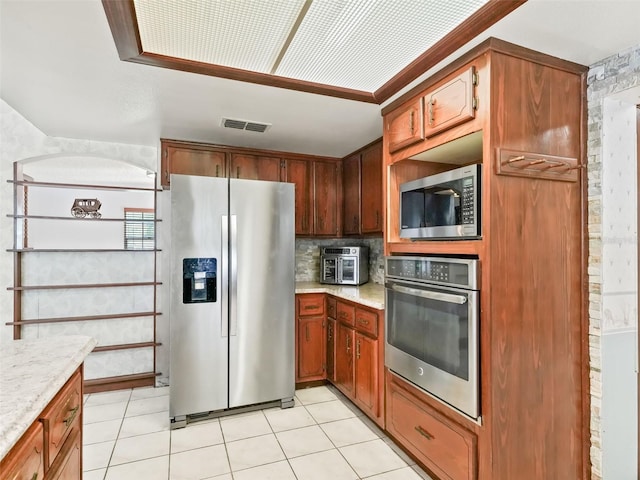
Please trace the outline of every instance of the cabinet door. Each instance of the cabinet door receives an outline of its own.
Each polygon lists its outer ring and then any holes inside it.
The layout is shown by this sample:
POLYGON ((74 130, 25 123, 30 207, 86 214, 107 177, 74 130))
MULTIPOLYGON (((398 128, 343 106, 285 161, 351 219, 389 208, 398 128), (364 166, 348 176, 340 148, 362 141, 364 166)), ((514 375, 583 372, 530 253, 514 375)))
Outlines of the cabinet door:
POLYGON ((170 187, 170 173, 190 175, 222 177, 226 176, 225 165, 225 153, 220 151, 214 151, 201 148, 173 145, 167 145, 162 148, 162 167, 161 185, 166 188, 170 187))
POLYGON ((475 118, 474 94, 475 76, 473 66, 436 89, 424 95, 425 113, 425 136, 428 138, 440 132, 475 118))
POLYGON ((232 153, 230 164, 230 177, 246 179, 272 181, 281 181, 281 159, 277 157, 262 156, 236 153, 232 153))
POLYGON ((339 235, 338 192, 341 184, 339 173, 339 164, 335 162, 314 161, 314 166, 314 236, 335 236, 339 235))
POLYGON ((361 163, 360 154, 356 154, 344 159, 342 163, 343 181, 343 235, 360 234, 360 229, 361 209, 360 205, 361 193, 361 163))
POLYGON ((326 355, 324 317, 300 317, 298 320, 298 349, 297 382, 315 380, 324 378, 324 367, 326 355))
POLYGON ((377 418, 379 409, 378 400, 378 381, 379 377, 378 364, 378 341, 356 332, 355 337, 355 397, 358 404, 372 416, 377 418))
POLYGON ((388 148, 391 153, 418 142, 424 139, 422 98, 417 98, 409 104, 398 108, 397 110, 388 114, 385 120, 386 128, 386 134, 389 139, 388 148))
POLYGON ((336 330, 337 324, 336 320, 332 318, 327 318, 327 339, 326 348, 327 352, 326 363, 326 371, 327 379, 332 382, 335 382, 335 346, 336 330))
POLYGON ((55 463, 47 477, 52 480, 77 480, 82 478, 81 449, 80 440, 81 437, 78 430, 74 438, 69 438, 67 442, 70 448, 66 448, 61 454, 60 461, 55 463))
POLYGON ((345 394, 352 396, 354 388, 354 344, 355 337, 353 329, 339 322, 338 321, 336 330, 335 349, 336 349, 335 370, 335 384, 345 394))
POLYGON ((295 184, 295 235, 312 235, 312 200, 313 196, 311 188, 312 187, 311 178, 311 161, 288 159, 286 162, 286 181, 295 184))
POLYGON ((380 142, 363 151, 361 157, 361 233, 382 233, 383 212, 382 171, 382 143, 380 142))
POLYGON ((41 422, 35 422, 20 439, 7 455, 0 463, 0 478, 3 480, 30 480, 34 478, 43 479, 44 471, 43 444, 44 437, 43 428, 41 422))

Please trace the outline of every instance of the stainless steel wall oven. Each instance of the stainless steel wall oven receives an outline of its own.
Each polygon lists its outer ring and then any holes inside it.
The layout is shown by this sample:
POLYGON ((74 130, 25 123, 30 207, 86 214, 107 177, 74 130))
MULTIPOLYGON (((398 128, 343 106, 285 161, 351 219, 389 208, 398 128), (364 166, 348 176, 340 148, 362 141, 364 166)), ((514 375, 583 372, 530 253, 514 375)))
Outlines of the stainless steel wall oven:
POLYGON ((480 416, 479 395, 479 261, 473 259, 409 256, 386 257, 385 301, 386 311, 386 337, 385 366, 432 395, 474 419, 480 416))

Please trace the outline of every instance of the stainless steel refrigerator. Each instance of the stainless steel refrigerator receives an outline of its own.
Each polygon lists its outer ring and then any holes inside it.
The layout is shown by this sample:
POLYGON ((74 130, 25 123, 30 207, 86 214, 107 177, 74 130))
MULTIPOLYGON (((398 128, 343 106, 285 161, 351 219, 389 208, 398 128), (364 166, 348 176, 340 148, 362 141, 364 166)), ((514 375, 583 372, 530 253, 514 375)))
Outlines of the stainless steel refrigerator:
POLYGON ((292 406, 295 387, 294 368, 294 234, 294 185, 286 183, 180 175, 171 175, 171 190, 170 409, 172 428, 182 427, 192 419, 219 413, 227 409, 269 402, 279 402, 282 408, 292 406))

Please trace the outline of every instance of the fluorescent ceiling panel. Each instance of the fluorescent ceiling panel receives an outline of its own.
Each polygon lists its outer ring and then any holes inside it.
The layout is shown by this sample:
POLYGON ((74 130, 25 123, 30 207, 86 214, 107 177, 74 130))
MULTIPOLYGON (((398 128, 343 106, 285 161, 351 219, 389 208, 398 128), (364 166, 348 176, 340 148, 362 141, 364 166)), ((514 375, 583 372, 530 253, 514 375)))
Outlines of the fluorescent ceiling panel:
POLYGON ((311 6, 278 69, 275 73, 282 76, 366 91, 375 91, 487 2, 484 0, 315 0, 311 6))
POLYGON ((134 0, 143 50, 147 52, 252 71, 268 73, 276 60, 304 4, 303 0, 134 0))
POLYGON ((376 90, 485 4, 486 0, 178 0, 134 0, 143 50, 147 52, 218 65, 369 92, 376 90))

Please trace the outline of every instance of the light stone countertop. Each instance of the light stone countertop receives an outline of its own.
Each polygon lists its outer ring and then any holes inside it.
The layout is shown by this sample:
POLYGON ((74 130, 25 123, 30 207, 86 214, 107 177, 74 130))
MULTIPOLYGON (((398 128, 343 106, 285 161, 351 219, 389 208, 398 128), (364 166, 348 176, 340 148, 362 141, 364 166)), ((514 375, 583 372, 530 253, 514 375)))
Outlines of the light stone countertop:
POLYGON ((87 336, 74 335, 53 337, 30 340, 16 340, 0 344, 0 459, 4 458, 11 449, 41 413, 93 349, 96 344, 95 339, 87 336))
POLYGON ((380 310, 384 309, 384 286, 376 283, 370 282, 360 286, 332 285, 315 282, 296 282, 295 294, 310 293, 327 293, 343 299, 362 304, 380 310))

